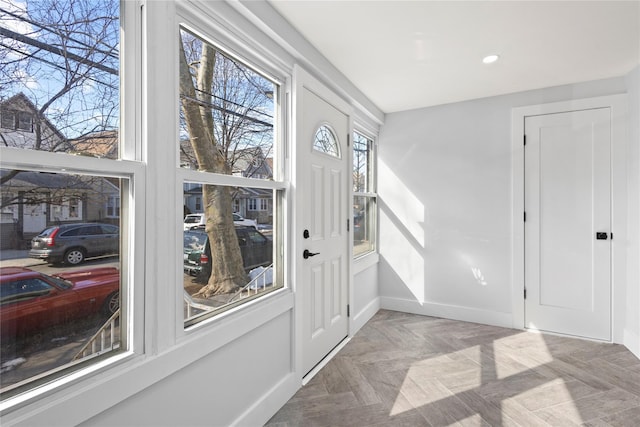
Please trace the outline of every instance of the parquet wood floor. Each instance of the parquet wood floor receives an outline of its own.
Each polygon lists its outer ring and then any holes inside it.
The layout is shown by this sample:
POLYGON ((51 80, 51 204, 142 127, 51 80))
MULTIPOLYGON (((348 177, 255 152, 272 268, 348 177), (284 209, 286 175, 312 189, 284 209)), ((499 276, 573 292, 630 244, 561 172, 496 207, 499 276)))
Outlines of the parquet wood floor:
POLYGON ((640 361, 622 345, 608 344, 390 311, 381 310, 361 329, 343 349, 268 422, 267 427, 318 426, 440 426, 449 425, 472 426, 640 426, 640 361))

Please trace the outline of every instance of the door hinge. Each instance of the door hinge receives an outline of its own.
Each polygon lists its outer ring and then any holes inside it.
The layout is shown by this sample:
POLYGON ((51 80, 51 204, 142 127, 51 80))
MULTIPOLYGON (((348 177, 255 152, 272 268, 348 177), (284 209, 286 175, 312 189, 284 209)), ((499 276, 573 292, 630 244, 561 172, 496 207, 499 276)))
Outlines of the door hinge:
POLYGON ((347 317, 350 317, 350 306, 348 303, 347 308, 347 317))
POLYGON ((525 147, 526 145, 526 135, 523 135, 523 141, 525 147))
POLYGON ((524 292, 524 298, 526 301, 527 295, 527 291, 525 287, 524 292))
POLYGON ((347 138, 347 145, 349 148, 350 144, 350 136, 348 133, 347 138))
POLYGON ((347 232, 351 231, 350 230, 350 221, 351 220, 347 219, 347 232))
POLYGON ((527 211, 523 212, 523 219, 525 223, 526 221, 526 212, 527 211))
POLYGON ((613 233, 610 233, 610 239, 613 240, 613 233))

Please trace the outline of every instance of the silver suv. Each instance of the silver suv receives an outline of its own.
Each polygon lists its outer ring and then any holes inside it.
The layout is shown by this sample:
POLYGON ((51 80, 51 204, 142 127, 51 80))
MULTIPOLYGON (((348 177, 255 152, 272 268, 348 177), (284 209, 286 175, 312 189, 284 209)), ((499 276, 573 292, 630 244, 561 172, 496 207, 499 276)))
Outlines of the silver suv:
POLYGON ((119 236, 119 227, 114 225, 97 223, 76 223, 54 226, 46 229, 32 239, 29 257, 45 260, 50 263, 63 263, 74 265, 84 262, 85 258, 108 254, 119 254, 120 241, 119 236))

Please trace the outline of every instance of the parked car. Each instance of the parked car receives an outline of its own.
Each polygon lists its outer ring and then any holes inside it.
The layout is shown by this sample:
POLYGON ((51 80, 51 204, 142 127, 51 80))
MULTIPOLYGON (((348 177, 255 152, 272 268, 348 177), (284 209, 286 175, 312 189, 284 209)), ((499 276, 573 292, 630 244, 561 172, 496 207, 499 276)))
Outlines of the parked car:
POLYGON ((106 315, 114 314, 119 308, 120 273, 118 269, 111 267, 105 267, 48 275, 21 267, 1 267, 0 272, 0 332, 2 339, 10 339, 41 331, 46 328, 63 324, 68 324, 92 314, 102 312, 106 315))
POLYGON ((54 226, 46 229, 32 239, 29 257, 45 260, 50 263, 66 263, 72 265, 77 265, 84 261, 87 257, 91 257, 108 254, 118 254, 120 249, 119 227, 111 224, 91 223, 77 223, 54 226))
MULTIPOLYGON (((205 278, 209 278, 211 271, 211 251, 208 240, 208 235, 201 227, 200 229, 188 230, 184 232, 184 271, 193 276, 199 276, 205 278)), ((272 241, 256 230, 252 227, 242 226, 235 227, 245 270, 248 271, 256 267, 268 265, 272 263, 272 241)))
MULTIPOLYGON (((202 228, 206 225, 205 215, 201 213, 197 214, 189 214, 185 216, 184 221, 184 230, 188 230, 202 228)), ((258 225, 256 220, 248 219, 244 218, 237 213, 233 213, 233 220, 235 225, 240 226, 249 226, 258 229, 258 225)))
POLYGON ((235 225, 238 226, 247 226, 252 227, 257 230, 258 228, 257 220, 244 218, 237 213, 233 213, 233 220, 235 225))

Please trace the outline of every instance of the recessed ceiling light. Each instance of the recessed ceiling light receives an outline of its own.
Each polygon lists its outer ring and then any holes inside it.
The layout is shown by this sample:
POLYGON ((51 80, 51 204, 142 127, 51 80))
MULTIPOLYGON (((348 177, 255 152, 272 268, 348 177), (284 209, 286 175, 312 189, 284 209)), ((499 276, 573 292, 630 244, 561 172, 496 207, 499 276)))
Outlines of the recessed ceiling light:
POLYGON ((493 54, 491 55, 489 55, 483 58, 483 60, 482 60, 484 64, 490 64, 495 62, 499 59, 499 55, 493 54))

